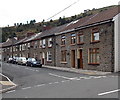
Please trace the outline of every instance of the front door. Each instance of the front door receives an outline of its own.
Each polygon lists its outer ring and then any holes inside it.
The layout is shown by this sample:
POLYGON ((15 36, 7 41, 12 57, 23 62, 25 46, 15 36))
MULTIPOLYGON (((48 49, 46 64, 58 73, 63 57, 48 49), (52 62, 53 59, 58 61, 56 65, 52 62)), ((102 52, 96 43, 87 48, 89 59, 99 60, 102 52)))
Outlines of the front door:
POLYGON ((83 68, 83 56, 82 49, 78 49, 77 54, 77 60, 78 68, 84 69, 83 68))
POLYGON ((71 62, 72 68, 75 68, 75 50, 72 50, 71 53, 71 62))
POLYGON ((82 49, 80 49, 80 68, 84 69, 83 68, 83 60, 82 49))

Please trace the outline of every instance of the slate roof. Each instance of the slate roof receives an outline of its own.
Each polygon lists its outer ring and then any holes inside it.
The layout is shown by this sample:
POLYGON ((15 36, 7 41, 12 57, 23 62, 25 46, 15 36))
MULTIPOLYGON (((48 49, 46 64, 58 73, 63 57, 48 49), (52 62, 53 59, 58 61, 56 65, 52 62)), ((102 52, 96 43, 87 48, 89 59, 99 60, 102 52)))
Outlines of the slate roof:
POLYGON ((70 24, 60 32, 65 32, 69 30, 71 30, 76 28, 85 26, 100 22, 101 22, 113 19, 114 15, 115 17, 119 12, 118 11, 118 7, 114 7, 112 8, 108 8, 110 9, 106 10, 96 13, 96 14, 85 17, 84 17, 80 19, 75 23, 74 22, 70 22, 72 23, 70 24))
POLYGON ((14 38, 9 38, 9 40, 5 42, 2 43, 2 47, 5 47, 10 46, 16 43, 18 41, 14 38))

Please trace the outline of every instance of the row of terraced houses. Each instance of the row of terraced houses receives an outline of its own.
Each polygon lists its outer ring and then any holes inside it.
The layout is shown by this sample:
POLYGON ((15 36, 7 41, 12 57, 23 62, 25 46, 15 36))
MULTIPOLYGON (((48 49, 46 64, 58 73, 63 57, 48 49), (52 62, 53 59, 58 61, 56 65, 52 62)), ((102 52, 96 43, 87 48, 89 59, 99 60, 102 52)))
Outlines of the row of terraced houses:
POLYGON ((119 16, 118 7, 114 7, 100 12, 80 19, 64 25, 52 28, 36 34, 31 33, 27 33, 25 37, 21 39, 17 39, 15 38, 9 39, 1 45, 2 51, 2 58, 5 62, 9 57, 17 56, 15 57, 27 57, 25 58, 33 57, 41 61, 43 65, 63 67, 67 67, 80 69, 87 70, 93 70, 102 71, 115 72, 120 71, 120 67, 119 65, 120 61, 119 56, 120 55, 119 50, 119 41, 120 36, 118 34, 120 33, 118 29, 119 16))

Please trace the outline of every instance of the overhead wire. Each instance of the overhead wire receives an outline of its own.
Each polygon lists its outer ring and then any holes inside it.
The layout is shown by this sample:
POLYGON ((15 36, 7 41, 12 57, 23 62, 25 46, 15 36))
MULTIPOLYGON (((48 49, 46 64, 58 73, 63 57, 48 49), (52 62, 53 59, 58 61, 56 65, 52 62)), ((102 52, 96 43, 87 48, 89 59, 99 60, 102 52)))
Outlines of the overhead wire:
POLYGON ((55 14, 46 20, 49 20, 61 13, 75 4, 81 0, 77 0, 77 1, 71 4, 62 10, 55 14))

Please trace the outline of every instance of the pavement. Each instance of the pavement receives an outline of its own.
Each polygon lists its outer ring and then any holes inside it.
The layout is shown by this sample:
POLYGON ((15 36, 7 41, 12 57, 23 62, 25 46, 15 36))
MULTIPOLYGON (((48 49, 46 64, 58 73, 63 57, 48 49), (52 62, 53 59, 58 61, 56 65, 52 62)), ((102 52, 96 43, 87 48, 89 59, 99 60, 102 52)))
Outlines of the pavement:
MULTIPOLYGON (((61 67, 49 66, 43 65, 44 68, 48 68, 58 70, 72 72, 83 74, 90 75, 104 75, 111 74, 111 72, 103 72, 99 71, 87 70, 78 69, 72 68, 65 68, 61 67)), ((0 93, 3 93, 14 89, 18 86, 16 84, 11 81, 8 77, 0 73, 0 93)))
POLYGON ((92 70, 85 70, 73 68, 69 68, 59 67, 51 66, 43 65, 43 67, 48 68, 59 70, 65 71, 78 73, 82 74, 93 75, 105 75, 112 74, 112 72, 105 72, 92 70))
POLYGON ((18 86, 16 84, 12 82, 9 78, 1 73, 0 74, 0 93, 3 93, 16 88, 18 86))

